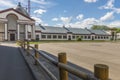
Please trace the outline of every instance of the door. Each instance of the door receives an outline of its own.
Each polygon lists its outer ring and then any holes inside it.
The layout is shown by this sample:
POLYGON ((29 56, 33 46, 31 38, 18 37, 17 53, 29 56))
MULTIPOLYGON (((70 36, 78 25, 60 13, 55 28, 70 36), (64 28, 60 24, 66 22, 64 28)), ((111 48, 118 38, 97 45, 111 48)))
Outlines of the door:
POLYGON ((71 36, 70 37, 69 35, 68 40, 71 40, 71 36))
POLYGON ((10 34, 10 41, 15 41, 15 34, 10 34))

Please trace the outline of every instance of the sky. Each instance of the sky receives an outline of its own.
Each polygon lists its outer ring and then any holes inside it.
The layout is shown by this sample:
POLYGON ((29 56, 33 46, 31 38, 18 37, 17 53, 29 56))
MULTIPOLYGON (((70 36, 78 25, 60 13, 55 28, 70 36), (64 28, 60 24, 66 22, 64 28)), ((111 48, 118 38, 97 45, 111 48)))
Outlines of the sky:
MULTIPOLYGON (((31 12, 30 14, 32 18, 36 20, 36 24, 39 24, 49 26, 55 26, 62 27, 63 25, 67 27, 87 28, 89 28, 93 25, 107 25, 109 27, 120 27, 120 0, 31 0, 31 12)), ((21 2, 21 5, 26 8, 28 4, 27 0, 0 0, 0 10, 3 10, 9 8, 13 8, 17 6, 18 2, 21 2)))

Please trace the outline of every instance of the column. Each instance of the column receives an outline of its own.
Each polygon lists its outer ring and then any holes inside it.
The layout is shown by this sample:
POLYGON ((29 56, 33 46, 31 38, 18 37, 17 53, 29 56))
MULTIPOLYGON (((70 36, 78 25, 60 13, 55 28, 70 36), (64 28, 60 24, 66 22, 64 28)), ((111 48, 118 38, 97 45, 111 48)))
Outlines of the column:
POLYGON ((18 23, 17 28, 17 39, 20 40, 20 25, 18 23))
POLYGON ((32 40, 35 40, 35 25, 30 26, 32 27, 31 30, 31 36, 32 40))
POLYGON ((28 37, 28 25, 25 25, 25 38, 27 41, 28 37))
POLYGON ((5 40, 8 40, 8 35, 7 32, 8 34, 7 29, 7 23, 5 23, 5 40))

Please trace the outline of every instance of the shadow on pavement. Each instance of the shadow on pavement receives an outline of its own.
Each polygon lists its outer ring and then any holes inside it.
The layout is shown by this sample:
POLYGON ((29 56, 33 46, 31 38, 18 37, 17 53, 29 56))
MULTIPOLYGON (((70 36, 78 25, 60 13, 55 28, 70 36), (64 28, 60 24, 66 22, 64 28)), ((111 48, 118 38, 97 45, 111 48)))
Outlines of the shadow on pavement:
MULTIPOLYGON (((59 77, 59 73, 57 72, 59 72, 57 67, 55 66, 47 60, 45 58, 41 57, 40 56, 40 61, 44 63, 43 64, 55 75, 58 79, 59 77)), ((68 66, 69 65, 73 67, 74 67, 74 68, 86 73, 87 74, 91 75, 93 78, 94 74, 94 73, 89 70, 79 66, 70 62, 68 62, 68 66)), ((74 75, 73 75, 69 73, 69 80, 83 80, 79 78, 74 75)), ((45 51, 40 50, 43 52, 53 58, 57 61, 58 61, 57 57, 45 51)))

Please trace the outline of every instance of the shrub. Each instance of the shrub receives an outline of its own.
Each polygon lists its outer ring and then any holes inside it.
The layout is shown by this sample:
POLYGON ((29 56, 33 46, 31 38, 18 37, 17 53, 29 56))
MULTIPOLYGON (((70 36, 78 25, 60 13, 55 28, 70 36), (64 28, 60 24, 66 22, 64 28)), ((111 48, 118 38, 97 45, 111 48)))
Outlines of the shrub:
POLYGON ((83 38, 79 37, 75 40, 80 41, 82 41, 82 39, 83 38))

